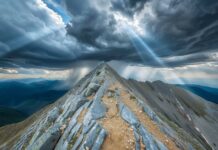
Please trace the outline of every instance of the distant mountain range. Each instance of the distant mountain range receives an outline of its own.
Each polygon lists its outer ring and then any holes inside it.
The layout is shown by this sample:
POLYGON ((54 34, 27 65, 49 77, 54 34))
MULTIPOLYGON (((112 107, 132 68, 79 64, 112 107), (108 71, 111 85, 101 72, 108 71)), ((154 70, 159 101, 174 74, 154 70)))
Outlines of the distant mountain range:
POLYGON ((62 85, 62 81, 56 80, 33 79, 23 79, 21 80, 0 80, 0 126, 11 123, 17 122, 22 120, 47 105, 52 103, 67 92, 69 90, 65 88, 60 88, 58 87, 63 87, 62 85))
POLYGON ((205 99, 206 100, 213 102, 217 104, 218 104, 218 88, 214 88, 205 86, 190 84, 185 84, 187 85, 177 85, 179 86, 190 91, 199 96, 205 99))

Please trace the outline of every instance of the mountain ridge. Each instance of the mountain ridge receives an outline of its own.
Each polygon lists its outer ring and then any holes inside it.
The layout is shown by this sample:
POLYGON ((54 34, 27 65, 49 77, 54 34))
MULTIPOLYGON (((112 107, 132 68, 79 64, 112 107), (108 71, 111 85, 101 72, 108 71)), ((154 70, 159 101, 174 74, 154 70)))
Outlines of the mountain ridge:
MULTIPOLYGON (((0 133, 1 137, 5 137, 5 139, 0 140, 1 148, 26 149, 111 149, 113 145, 120 149, 167 149, 216 149, 216 139, 215 134, 210 133, 210 131, 217 128, 217 124, 212 126, 206 122, 204 118, 211 121, 216 120, 208 110, 213 107, 209 103, 203 102, 197 96, 187 94, 184 90, 160 82, 150 83, 142 83, 132 80, 126 80, 119 76, 109 65, 102 63, 77 83, 75 87, 57 101, 34 115, 30 117, 28 121, 24 121, 25 126, 14 138, 2 136, 5 129, 15 129, 17 124, 0 128, 0 133), (202 127, 197 125, 201 122, 206 127, 211 126, 207 134, 202 127), (192 107, 193 104, 204 109, 200 110, 192 107), (187 101, 186 98, 192 102, 187 101)), ((213 106, 214 112, 218 114, 217 106, 213 106)))

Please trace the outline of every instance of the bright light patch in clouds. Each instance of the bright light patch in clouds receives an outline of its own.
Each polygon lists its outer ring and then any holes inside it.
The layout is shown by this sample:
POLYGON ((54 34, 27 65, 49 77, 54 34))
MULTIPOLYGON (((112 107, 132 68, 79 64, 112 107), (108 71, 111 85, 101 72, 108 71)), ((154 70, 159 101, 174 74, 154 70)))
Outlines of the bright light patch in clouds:
POLYGON ((42 1, 44 0, 36 0, 36 3, 37 9, 41 9, 47 12, 54 21, 55 25, 62 27, 66 26, 65 25, 61 16, 57 13, 51 9, 47 7, 49 6, 45 5, 47 4, 42 1))
POLYGON ((139 19, 135 17, 132 19, 127 17, 118 12, 116 12, 115 14, 114 12, 114 17, 117 22, 117 29, 122 31, 119 32, 124 33, 125 33, 126 28, 129 27, 127 28, 132 28, 138 35, 146 37, 144 36, 147 36, 146 30, 142 27, 140 22, 139 21, 141 20, 137 20, 139 19))
POLYGON ((65 70, 55 70, 37 69, 33 69, 29 68, 27 69, 23 68, 17 69, 6 69, 0 68, 0 79, 16 79, 35 78, 41 78, 55 80, 66 80, 69 76, 71 72, 71 69, 65 70))

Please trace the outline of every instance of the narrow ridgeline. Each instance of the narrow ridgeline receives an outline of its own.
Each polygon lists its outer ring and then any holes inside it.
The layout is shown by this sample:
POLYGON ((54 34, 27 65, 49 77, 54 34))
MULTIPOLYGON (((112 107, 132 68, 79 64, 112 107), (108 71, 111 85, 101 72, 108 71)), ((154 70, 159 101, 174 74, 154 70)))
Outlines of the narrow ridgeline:
MULTIPOLYGON (((59 100, 38 112, 23 122, 7 126, 0 128, 0 149, 7 149, 20 150, 24 149, 31 150, 97 150, 121 150, 126 149, 132 150, 134 149, 139 150, 143 149, 150 150, 175 150, 180 149, 189 150, 212 149, 216 149, 215 136, 211 138, 212 134, 203 134, 200 127, 196 124, 197 118, 205 118, 209 120, 213 119, 207 111, 207 107, 211 107, 211 104, 197 103, 195 99, 193 103, 200 105, 202 110, 192 109, 192 106, 181 98, 177 98, 182 94, 176 87, 172 87, 159 81, 152 83, 141 83, 136 81, 123 79, 112 69, 108 65, 103 63, 96 67, 97 68, 81 80, 75 87, 59 100), (173 97, 168 93, 171 89, 173 93, 181 93, 173 97), (162 92, 155 90, 159 86, 162 92)), ((182 90, 185 100, 189 96, 188 100, 193 99, 187 92, 182 90)), ((210 125, 202 121, 200 122, 206 127, 210 125)), ((209 131, 217 128, 217 123, 209 131)))

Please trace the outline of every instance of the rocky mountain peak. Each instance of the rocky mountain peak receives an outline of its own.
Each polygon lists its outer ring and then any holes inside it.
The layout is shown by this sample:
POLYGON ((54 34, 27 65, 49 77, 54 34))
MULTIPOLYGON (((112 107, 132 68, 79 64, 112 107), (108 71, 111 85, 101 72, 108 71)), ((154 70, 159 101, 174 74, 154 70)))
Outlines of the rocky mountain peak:
MULTIPOLYGON (((214 136, 211 140, 209 134, 203 133, 202 127, 195 123, 196 118, 203 114, 212 119, 205 109, 210 105, 201 103, 193 97, 190 97, 185 91, 181 91, 173 86, 164 88, 164 82, 161 86, 161 90, 158 89, 158 84, 148 83, 142 83, 132 80, 126 80, 122 78, 106 63, 101 63, 89 74, 85 77, 69 92, 55 103, 42 110, 22 123, 0 129, 0 145, 0 149, 7 149, 50 150, 79 150, 89 150, 87 149, 97 150, 101 149, 106 150, 117 149, 121 150, 126 149, 134 149, 139 150, 144 149, 153 150, 200 149, 211 149, 210 143, 213 143, 214 136), (190 101, 194 101, 195 105, 199 105, 205 111, 199 111, 192 108, 190 101), (9 134, 5 135, 1 133, 6 130, 15 131, 17 135, 9 134), (183 98, 186 100, 181 99, 181 93, 183 98)), ((200 122, 207 126, 207 122, 202 122, 202 117, 200 122)))

